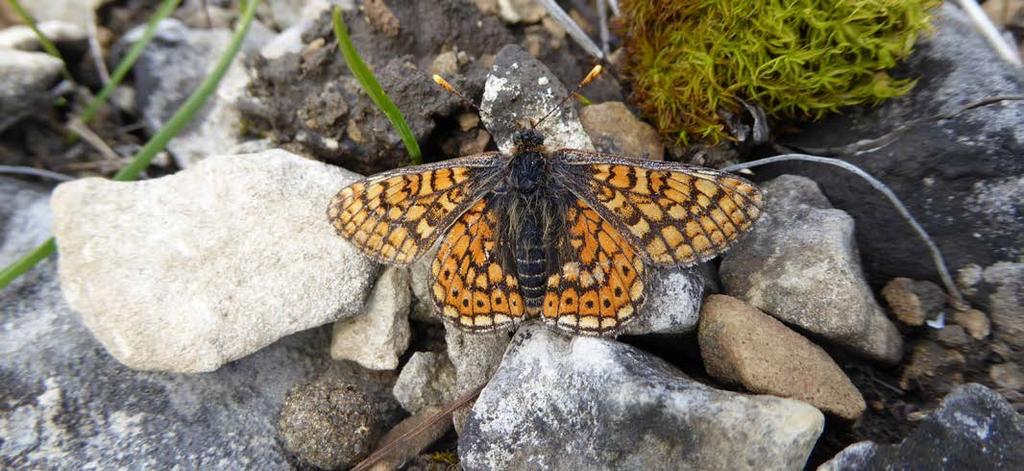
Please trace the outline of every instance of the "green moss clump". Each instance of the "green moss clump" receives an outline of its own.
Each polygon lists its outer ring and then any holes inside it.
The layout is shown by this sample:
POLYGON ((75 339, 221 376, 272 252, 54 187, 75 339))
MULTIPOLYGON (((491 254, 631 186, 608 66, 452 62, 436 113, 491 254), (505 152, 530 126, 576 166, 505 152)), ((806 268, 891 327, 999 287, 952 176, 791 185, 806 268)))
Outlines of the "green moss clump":
POLYGON ((627 49, 627 74, 633 85, 634 101, 664 134, 674 135, 681 143, 697 140, 714 143, 729 137, 718 111, 740 112, 743 100, 761 107, 774 118, 818 118, 843 106, 876 102, 906 93, 913 85, 913 80, 896 80, 884 72, 909 54, 919 33, 929 28, 929 10, 940 4, 939 0, 630 0, 622 2, 623 20, 620 27, 627 49))

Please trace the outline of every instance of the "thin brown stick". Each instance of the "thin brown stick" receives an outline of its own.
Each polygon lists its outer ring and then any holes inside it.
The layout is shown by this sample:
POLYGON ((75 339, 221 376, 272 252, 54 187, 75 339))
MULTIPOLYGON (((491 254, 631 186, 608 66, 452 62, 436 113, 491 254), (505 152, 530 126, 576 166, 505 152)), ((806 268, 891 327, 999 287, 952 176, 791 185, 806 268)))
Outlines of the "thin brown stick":
POLYGON ((77 119, 73 119, 67 124, 67 128, 82 137, 88 143, 100 152, 106 158, 110 160, 117 161, 123 159, 118 154, 87 126, 82 123, 77 119))
POLYGON ((422 422, 415 427, 376 450, 355 466, 351 471, 364 471, 369 470, 372 466, 386 457, 401 444, 410 438, 424 431, 433 425, 443 420, 450 420, 453 413, 460 408, 474 400, 480 393, 486 384, 478 387, 470 391, 451 402, 442 410, 422 422))

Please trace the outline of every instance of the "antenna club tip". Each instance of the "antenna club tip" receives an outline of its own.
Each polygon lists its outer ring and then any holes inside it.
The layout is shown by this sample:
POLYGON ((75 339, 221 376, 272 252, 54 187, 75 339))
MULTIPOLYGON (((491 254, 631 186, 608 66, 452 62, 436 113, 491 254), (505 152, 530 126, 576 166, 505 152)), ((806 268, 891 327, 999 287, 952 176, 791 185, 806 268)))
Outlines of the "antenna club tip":
POLYGON ((446 90, 450 92, 454 92, 454 88, 442 77, 440 75, 434 74, 432 78, 434 82, 446 90))
POLYGON ((598 77, 603 71, 603 66, 599 64, 594 66, 581 83, 581 86, 584 86, 588 84, 598 77))

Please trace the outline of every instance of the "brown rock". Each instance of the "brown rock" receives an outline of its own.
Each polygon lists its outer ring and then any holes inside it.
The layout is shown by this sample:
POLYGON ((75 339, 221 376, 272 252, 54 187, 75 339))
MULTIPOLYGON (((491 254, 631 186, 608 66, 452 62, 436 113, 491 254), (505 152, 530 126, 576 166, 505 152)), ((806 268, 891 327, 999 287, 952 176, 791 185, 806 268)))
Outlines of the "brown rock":
POLYGON ((964 328, 958 325, 948 325, 941 329, 931 331, 929 337, 947 347, 962 350, 971 343, 971 339, 966 332, 964 328))
POLYGON ((595 147, 599 151, 620 154, 630 157, 654 160, 664 160, 664 147, 657 132, 648 124, 640 120, 621 102, 606 102, 582 107, 580 114, 580 120, 586 132, 590 135, 595 147))
POLYGON ((712 295, 705 300, 700 319, 698 337, 701 352, 708 371, 714 378, 727 383, 740 384, 752 391, 801 400, 845 419, 854 420, 862 414, 866 406, 863 397, 849 379, 825 351, 779 321, 738 299, 722 295, 712 295))
POLYGON ((906 278, 894 278, 882 290, 883 296, 898 320, 907 326, 922 326, 927 319, 933 318, 945 306, 945 295, 941 288, 933 283, 925 281, 917 281, 906 278))
POLYGON ((989 375, 994 384, 1000 389, 1013 390, 1019 390, 1024 389, 1024 372, 1018 364, 1014 363, 1003 363, 994 365, 990 369, 989 375))
POLYGON ((367 19, 373 28, 388 37, 393 37, 397 36, 400 30, 400 25, 399 21, 392 11, 385 4, 383 0, 364 0, 363 5, 364 11, 367 19))
POLYGON ((923 340, 917 344, 905 369, 901 378, 899 386, 904 390, 917 389, 937 395, 944 395, 954 387, 964 382, 962 371, 966 364, 966 359, 961 353, 946 348, 935 342, 928 340, 923 340))
POLYGON ((989 319, 985 313, 976 309, 971 309, 966 311, 956 311, 953 316, 953 322, 964 328, 967 333, 976 340, 982 340, 990 334, 991 326, 989 319))

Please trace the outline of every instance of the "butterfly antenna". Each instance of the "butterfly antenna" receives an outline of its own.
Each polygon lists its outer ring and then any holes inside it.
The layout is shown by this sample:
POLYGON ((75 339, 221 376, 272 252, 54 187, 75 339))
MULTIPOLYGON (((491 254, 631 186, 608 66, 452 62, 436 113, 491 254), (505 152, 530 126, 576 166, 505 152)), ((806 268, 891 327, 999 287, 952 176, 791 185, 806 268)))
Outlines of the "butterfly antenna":
POLYGON ((568 100, 573 97, 584 87, 588 85, 600 75, 604 71, 603 66, 599 64, 594 66, 588 74, 577 85, 573 90, 569 93, 555 106, 551 109, 538 121, 531 126, 535 128, 548 118, 555 112, 563 108, 568 100))

